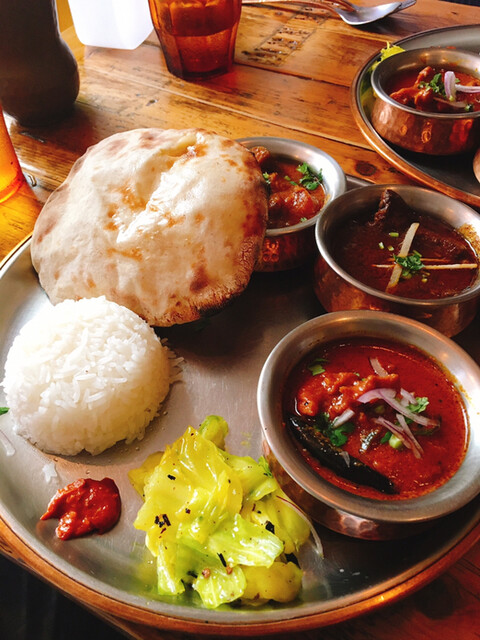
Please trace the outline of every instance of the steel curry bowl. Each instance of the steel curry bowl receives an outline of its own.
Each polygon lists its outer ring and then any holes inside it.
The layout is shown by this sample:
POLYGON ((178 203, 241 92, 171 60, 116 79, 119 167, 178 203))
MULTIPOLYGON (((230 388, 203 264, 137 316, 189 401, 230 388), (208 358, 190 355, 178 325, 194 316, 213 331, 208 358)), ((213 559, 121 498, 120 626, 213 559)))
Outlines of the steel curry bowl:
POLYGON ((342 235, 342 228, 348 220, 362 212, 370 211, 374 214, 385 188, 396 192, 412 210, 426 214, 447 223, 466 239, 480 262, 480 216, 470 207, 447 196, 422 187, 406 185, 369 185, 346 193, 327 206, 316 226, 316 238, 319 254, 315 266, 314 286, 317 297, 327 311, 337 311, 351 309, 367 309, 397 313, 424 322, 448 336, 456 335, 472 321, 477 311, 480 293, 480 276, 478 272, 474 283, 456 295, 429 299, 406 298, 368 286, 342 268, 332 254, 332 245, 338 234, 342 235))
POLYGON ((472 75, 480 80, 480 56, 466 51, 444 48, 429 48, 406 51, 390 56, 378 64, 374 69, 371 76, 371 83, 375 98, 371 115, 372 125, 379 135, 390 143, 411 151, 437 156, 445 156, 473 151, 480 145, 480 111, 449 113, 439 113, 419 110, 413 107, 402 104, 390 96, 394 78, 401 74, 418 72, 427 66, 437 69, 456 70, 472 75))
POLYGON ((324 203, 316 215, 306 220, 293 225, 276 228, 267 228, 261 254, 257 262, 255 270, 259 272, 269 272, 285 270, 295 268, 305 263, 315 255, 315 247, 314 226, 327 204, 346 191, 346 176, 337 162, 330 156, 321 150, 311 145, 302 142, 283 138, 262 136, 239 139, 249 149, 259 146, 264 147, 276 158, 294 161, 300 164, 305 163, 316 172, 322 172, 322 185, 325 195, 324 203))
POLYGON ((480 415, 480 368, 458 345, 438 332, 416 321, 391 314, 372 311, 347 311, 327 314, 308 321, 287 334, 275 347, 265 362, 259 380, 257 394, 258 411, 263 432, 265 453, 273 471, 288 496, 315 520, 333 530, 349 536, 367 539, 387 539, 403 537, 421 531, 442 517, 458 509, 473 499, 480 492, 480 431, 478 427, 480 415), (424 353, 445 370, 462 399, 468 426, 468 439, 465 456, 461 465, 454 475, 439 487, 418 497, 393 500, 364 497, 334 485, 315 471, 300 452, 285 424, 284 391, 291 372, 306 356, 327 343, 354 339, 375 339, 412 347, 424 353))

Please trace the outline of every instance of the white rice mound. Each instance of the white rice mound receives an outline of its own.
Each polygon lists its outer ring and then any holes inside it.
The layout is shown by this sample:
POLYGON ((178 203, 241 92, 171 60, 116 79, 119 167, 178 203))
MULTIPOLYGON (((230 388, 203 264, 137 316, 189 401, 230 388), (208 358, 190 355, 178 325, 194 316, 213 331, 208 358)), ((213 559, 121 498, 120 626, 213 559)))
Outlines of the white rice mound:
POLYGON ((46 452, 63 455, 74 455, 84 450, 96 455, 123 439, 128 444, 143 437, 147 426, 157 414, 160 405, 167 395, 172 377, 172 353, 159 340, 150 326, 133 312, 103 297, 75 301, 67 300, 55 306, 46 307, 23 327, 15 338, 7 356, 3 386, 15 431, 46 452))

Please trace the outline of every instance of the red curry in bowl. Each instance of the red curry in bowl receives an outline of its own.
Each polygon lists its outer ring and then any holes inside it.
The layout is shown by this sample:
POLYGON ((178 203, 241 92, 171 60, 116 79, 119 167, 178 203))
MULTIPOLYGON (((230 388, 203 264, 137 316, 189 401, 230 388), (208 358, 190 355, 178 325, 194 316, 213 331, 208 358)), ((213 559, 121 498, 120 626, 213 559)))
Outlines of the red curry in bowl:
POLYGON ((300 163, 293 159, 272 154, 267 148, 260 146, 250 148, 261 168, 269 190, 267 229, 278 229, 293 226, 311 219, 318 213, 325 203, 325 194, 322 184, 322 174, 313 170, 306 162, 300 163))
POLYGON ((435 490, 455 474, 465 455, 468 438, 466 415, 462 399, 449 375, 427 355, 415 348, 372 338, 327 343, 306 357, 292 371, 285 385, 283 403, 285 422, 306 461, 320 475, 344 490, 369 498, 395 500, 414 498, 435 490))
POLYGON ((426 66, 419 71, 411 69, 397 74, 392 78, 389 89, 390 97, 400 103, 419 110, 434 113, 466 113, 480 111, 480 80, 472 75, 464 72, 426 66))
POLYGON ((386 188, 381 197, 377 209, 373 211, 363 211, 341 223, 341 233, 337 233, 331 248, 332 255, 341 268, 362 283, 381 291, 407 298, 420 299, 435 299, 453 296, 470 287, 477 280, 478 266, 477 254, 465 237, 448 224, 437 218, 412 210, 395 191, 386 188))

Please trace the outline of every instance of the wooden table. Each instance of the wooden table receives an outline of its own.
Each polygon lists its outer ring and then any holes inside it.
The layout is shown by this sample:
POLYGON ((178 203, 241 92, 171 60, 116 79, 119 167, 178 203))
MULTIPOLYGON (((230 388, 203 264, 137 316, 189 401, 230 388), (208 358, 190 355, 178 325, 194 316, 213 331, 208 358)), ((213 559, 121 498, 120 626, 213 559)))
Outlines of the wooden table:
MULTIPOLYGON (((154 33, 134 52, 84 47, 78 42, 72 27, 63 34, 78 59, 82 85, 74 113, 54 127, 28 130, 8 119, 11 136, 29 183, 0 207, 0 260, 31 232, 36 218, 49 193, 65 179, 71 166, 87 147, 118 131, 147 126, 167 128, 204 127, 233 138, 256 135, 271 135, 301 140, 317 146, 333 156, 348 174, 376 182, 410 183, 409 179, 394 169, 369 146, 355 124, 349 105, 350 85, 358 69, 386 43, 429 29, 464 24, 480 25, 480 8, 432 0, 418 0, 416 6, 368 28, 354 29, 326 11, 251 7, 243 10, 236 48, 236 64, 232 73, 203 82, 188 83, 168 74, 154 33)), ((375 599, 364 616, 347 621, 339 614, 328 621, 337 625, 297 634, 290 632, 276 637, 334 640, 432 640, 438 638, 468 640, 479 639, 480 619, 480 533, 478 527, 459 548, 448 555, 432 575, 427 572, 408 586, 408 598, 400 600, 407 590, 401 590, 388 606, 382 608, 382 598, 375 599)), ((4 522, 0 521, 0 550, 92 608, 103 606, 101 600, 94 600, 84 588, 72 586, 67 578, 35 558, 4 522)), ((178 632, 172 622, 165 631, 121 619, 121 609, 100 614, 135 638, 158 640, 195 637, 178 632)))

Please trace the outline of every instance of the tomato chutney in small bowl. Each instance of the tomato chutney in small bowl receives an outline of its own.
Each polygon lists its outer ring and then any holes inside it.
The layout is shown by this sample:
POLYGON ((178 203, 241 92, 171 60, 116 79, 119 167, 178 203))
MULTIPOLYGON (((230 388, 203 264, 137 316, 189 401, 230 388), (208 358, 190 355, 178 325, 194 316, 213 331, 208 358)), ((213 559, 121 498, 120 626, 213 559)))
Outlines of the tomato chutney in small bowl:
POLYGON ((315 147, 299 141, 274 137, 253 137, 238 140, 252 151, 262 170, 265 179, 269 203, 267 228, 261 254, 255 267, 256 271, 267 272, 285 270, 301 266, 315 255, 314 225, 328 203, 346 191, 346 178, 342 169, 332 157, 315 147))
POLYGON ((293 330, 278 343, 265 362, 259 381, 257 401, 267 456, 286 493, 314 519, 334 530, 354 537, 376 539, 402 537, 419 531, 473 499, 480 492, 480 368, 458 345, 435 330, 411 319, 375 311, 348 311, 327 314, 309 321, 293 330))
POLYGON ((316 227, 316 240, 320 254, 315 265, 315 292, 327 312, 349 309, 369 309, 393 312, 419 320, 437 329, 448 336, 456 335, 470 323, 477 311, 480 292, 480 217, 473 209, 447 196, 421 187, 405 185, 372 185, 356 189, 338 198, 326 208, 316 227))

